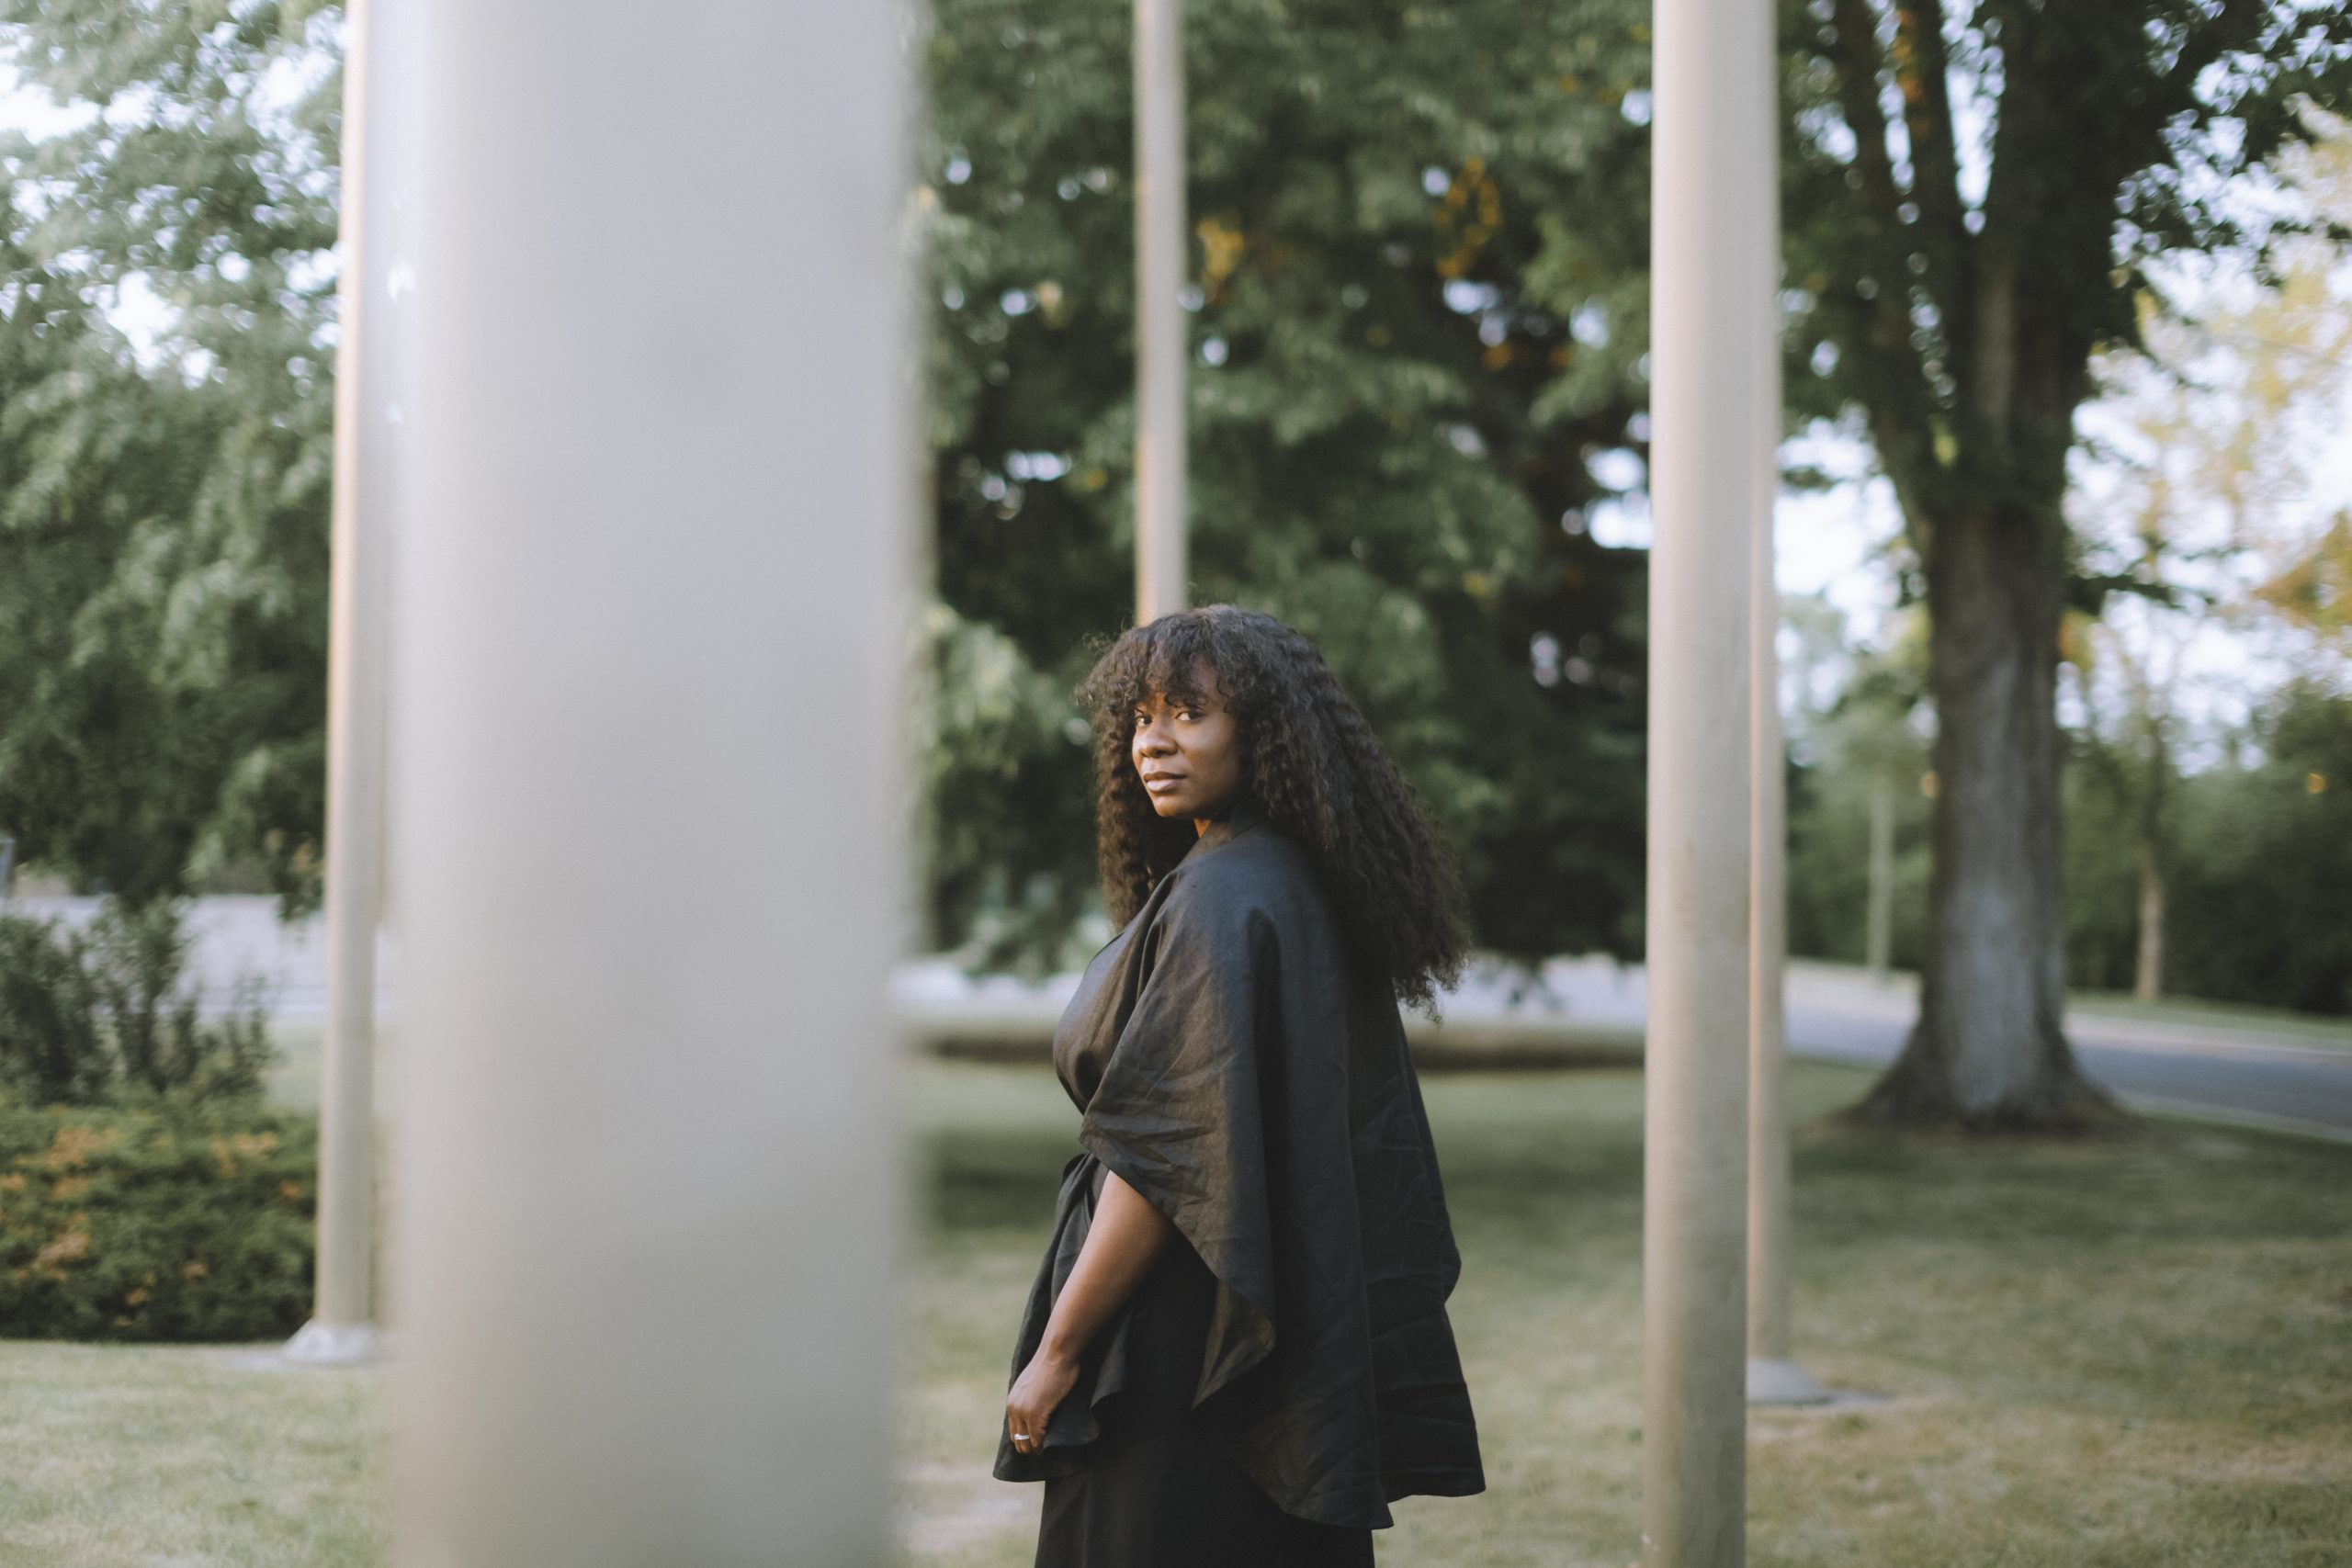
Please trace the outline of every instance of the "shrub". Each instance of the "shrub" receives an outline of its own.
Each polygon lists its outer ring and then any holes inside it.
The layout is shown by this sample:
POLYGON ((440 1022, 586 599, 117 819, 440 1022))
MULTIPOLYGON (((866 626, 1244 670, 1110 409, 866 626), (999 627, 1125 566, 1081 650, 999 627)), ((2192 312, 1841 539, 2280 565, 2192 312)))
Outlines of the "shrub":
POLYGON ((41 1102, 86 1102, 100 1097, 108 1086, 112 1066, 98 1030, 96 989, 90 977, 86 938, 47 922, 0 915, 0 1084, 41 1102))
POLYGON ((198 1099, 243 1099, 258 1095, 272 1053, 256 995, 248 984, 232 1015, 208 1022, 199 1018, 200 996, 185 979, 187 946, 179 908, 164 902, 133 908, 110 901, 85 934, 23 917, 0 916, 0 1085, 31 1103, 88 1105, 137 1094, 178 1094, 198 1099))
POLYGON ((0 1102, 0 1337, 133 1340, 245 1340, 283 1337, 301 1325, 311 1303, 317 1149, 315 1119, 255 1102, 204 1103, 174 1097, 134 1106, 35 1109, 0 1102))

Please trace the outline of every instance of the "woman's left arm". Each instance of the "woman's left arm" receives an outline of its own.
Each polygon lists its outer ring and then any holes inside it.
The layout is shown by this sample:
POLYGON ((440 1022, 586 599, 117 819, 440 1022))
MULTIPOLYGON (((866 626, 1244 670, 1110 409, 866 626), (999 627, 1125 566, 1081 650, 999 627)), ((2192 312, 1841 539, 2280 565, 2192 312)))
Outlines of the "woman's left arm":
POLYGON ((1081 1351, 1139 1283, 1174 1230, 1170 1221, 1114 1172, 1105 1171, 1102 1190, 1079 1256, 1057 1300, 1036 1353, 1012 1386, 1007 1402, 1008 1428, 1016 1451, 1037 1452, 1050 1415, 1075 1384, 1081 1351))

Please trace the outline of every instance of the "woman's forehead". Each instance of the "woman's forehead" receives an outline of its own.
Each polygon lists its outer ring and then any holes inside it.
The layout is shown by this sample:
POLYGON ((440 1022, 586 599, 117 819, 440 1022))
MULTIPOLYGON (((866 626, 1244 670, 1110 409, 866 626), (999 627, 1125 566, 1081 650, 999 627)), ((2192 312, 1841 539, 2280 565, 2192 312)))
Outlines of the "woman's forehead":
POLYGON ((1216 670, 1206 658, 1195 653, 1188 660, 1162 649, 1159 657, 1151 660, 1148 668, 1139 672, 1137 705, 1165 702, 1173 699, 1216 698, 1223 694, 1216 670))
POLYGON ((1204 667, 1195 672, 1193 683, 1181 683, 1171 679, 1159 690, 1146 689, 1138 695, 1136 705, 1138 708, 1161 708, 1181 703, 1216 705, 1222 696, 1214 674, 1204 667))

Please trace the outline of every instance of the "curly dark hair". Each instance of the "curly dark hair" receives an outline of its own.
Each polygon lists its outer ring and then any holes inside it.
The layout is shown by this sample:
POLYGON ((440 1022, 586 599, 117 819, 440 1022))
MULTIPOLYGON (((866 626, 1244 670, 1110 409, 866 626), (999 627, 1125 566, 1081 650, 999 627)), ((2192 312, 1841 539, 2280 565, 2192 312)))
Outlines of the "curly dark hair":
POLYGON ((1129 756, 1136 706, 1150 698, 1199 699, 1208 671, 1240 728, 1245 789, 1262 808, 1268 822, 1305 849, 1329 894, 1351 949, 1388 978, 1399 1001, 1428 1005, 1439 987, 1458 980, 1468 945, 1460 872, 1442 837, 1312 641, 1272 615, 1226 604, 1173 613, 1124 633, 1106 648, 1075 694, 1093 721, 1098 792, 1098 859, 1105 902, 1114 921, 1124 926, 1197 838, 1190 820, 1159 817, 1129 756))

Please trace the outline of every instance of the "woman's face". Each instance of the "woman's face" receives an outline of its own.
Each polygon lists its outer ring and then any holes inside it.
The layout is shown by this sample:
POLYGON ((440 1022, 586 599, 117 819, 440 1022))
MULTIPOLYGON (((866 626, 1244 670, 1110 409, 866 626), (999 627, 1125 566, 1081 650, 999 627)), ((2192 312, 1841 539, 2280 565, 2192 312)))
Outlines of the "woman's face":
POLYGON ((1238 723, 1226 706, 1213 673, 1204 671, 1200 682, 1204 694, 1189 701, 1173 701, 1157 694, 1136 707, 1130 758, 1158 815, 1165 818, 1191 817, 1201 822, 1222 815, 1239 791, 1242 776, 1242 752, 1238 723))

